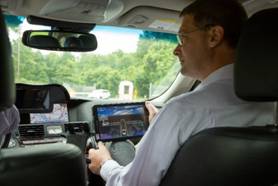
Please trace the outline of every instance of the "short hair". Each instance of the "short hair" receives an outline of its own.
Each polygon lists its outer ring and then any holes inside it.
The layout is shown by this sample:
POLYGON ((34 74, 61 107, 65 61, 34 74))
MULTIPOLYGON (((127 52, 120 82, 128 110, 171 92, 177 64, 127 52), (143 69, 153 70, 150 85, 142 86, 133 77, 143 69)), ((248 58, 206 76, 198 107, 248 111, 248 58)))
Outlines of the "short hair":
POLYGON ((236 48, 242 28, 247 19, 247 14, 243 6, 236 0, 197 0, 191 4, 183 9, 180 16, 191 15, 193 16, 195 24, 199 27, 203 27, 212 25, 213 26, 217 25, 221 26, 224 30, 224 40, 228 43, 231 48, 236 48))

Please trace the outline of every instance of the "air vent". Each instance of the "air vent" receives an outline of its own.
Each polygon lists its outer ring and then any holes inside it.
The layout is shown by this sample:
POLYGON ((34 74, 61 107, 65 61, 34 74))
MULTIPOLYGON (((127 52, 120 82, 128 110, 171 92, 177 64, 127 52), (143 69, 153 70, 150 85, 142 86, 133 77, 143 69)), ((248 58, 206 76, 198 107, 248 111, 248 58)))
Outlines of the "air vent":
POLYGON ((44 136, 44 126, 42 125, 31 125, 29 126, 25 125, 23 126, 19 126, 19 131, 21 140, 27 140, 38 139, 42 139, 44 136))

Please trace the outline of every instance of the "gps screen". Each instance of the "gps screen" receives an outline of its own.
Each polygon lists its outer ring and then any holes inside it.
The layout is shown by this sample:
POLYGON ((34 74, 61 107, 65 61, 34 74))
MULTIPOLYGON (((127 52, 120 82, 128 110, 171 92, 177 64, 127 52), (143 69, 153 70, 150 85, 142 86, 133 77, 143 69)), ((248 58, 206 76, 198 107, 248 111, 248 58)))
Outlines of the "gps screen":
POLYGON ((128 104, 106 105, 97 105, 93 107, 95 122, 96 136, 96 140, 101 141, 107 141, 120 140, 132 138, 137 137, 142 137, 146 131, 148 126, 148 119, 147 112, 145 108, 144 103, 140 103, 136 104, 132 103, 133 104, 128 104))

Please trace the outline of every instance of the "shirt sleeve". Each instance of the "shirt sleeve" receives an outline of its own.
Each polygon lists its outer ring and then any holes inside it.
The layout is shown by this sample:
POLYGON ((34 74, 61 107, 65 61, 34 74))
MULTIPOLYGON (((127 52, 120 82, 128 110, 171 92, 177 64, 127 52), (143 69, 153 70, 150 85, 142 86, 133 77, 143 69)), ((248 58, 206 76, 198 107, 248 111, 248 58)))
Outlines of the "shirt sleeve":
POLYGON ((101 177, 102 177, 106 182, 109 176, 110 175, 116 172, 122 171, 121 170, 123 167, 118 164, 115 160, 107 160, 102 166, 100 172, 101 177))
POLYGON ((121 166, 114 161, 113 160, 105 162, 101 169, 101 175, 106 181, 106 186, 127 186, 125 185, 139 186, 146 185, 151 186, 158 185, 165 174, 173 159, 177 151, 183 143, 192 133, 199 119, 196 120, 194 113, 197 110, 187 109, 180 107, 180 103, 175 102, 169 104, 161 110, 158 116, 154 119, 147 132, 141 140, 139 145, 136 150, 135 158, 131 163, 124 167, 121 166))

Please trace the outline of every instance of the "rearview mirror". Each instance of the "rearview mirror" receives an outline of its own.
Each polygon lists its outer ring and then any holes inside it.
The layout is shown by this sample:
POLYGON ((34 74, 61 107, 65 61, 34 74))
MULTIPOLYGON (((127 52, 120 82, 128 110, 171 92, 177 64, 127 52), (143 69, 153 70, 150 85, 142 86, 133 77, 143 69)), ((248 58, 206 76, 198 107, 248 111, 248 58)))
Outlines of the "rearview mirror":
POLYGON ((24 45, 34 48, 41 49, 49 50, 64 51, 74 51, 79 52, 94 51, 97 47, 97 42, 96 38, 93 34, 87 33, 66 32, 64 31, 42 30, 28 30, 23 33, 22 41, 24 45))

